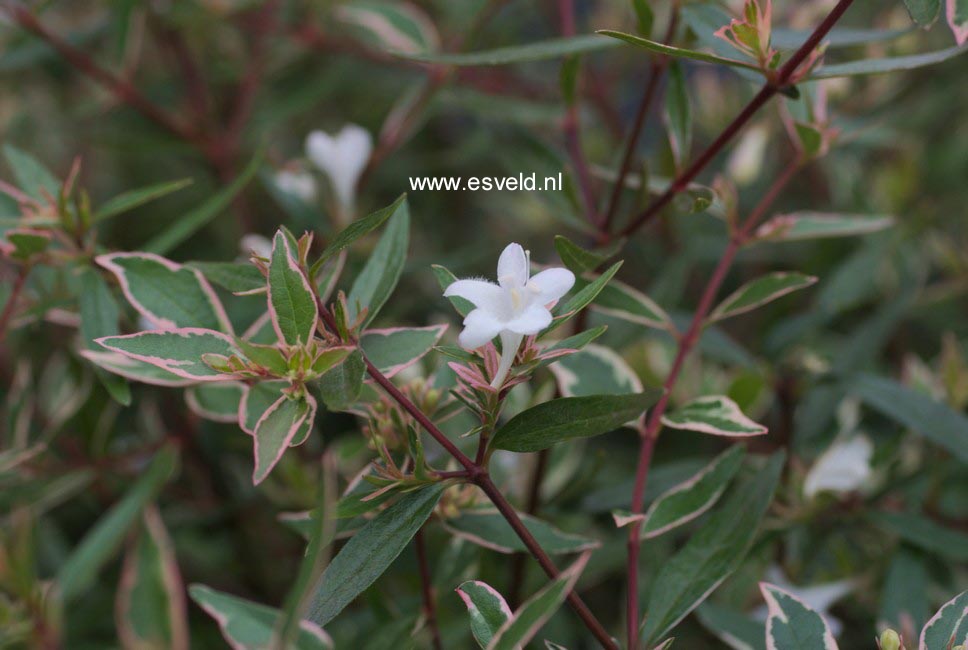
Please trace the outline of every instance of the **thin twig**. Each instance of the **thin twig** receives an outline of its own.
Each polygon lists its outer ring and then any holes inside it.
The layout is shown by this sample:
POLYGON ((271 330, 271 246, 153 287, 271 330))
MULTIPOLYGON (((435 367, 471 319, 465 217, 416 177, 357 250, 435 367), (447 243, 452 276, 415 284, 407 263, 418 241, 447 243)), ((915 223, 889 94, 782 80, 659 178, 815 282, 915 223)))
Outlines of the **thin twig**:
POLYGON ((444 650, 437 621, 436 612, 435 598, 432 580, 427 560, 423 530, 419 529, 414 537, 414 546, 418 563, 424 606, 424 614, 426 618, 427 625, 431 632, 432 639, 435 650, 444 650))
POLYGON ((29 266, 25 265, 21 266, 5 305, 0 315, 0 342, 5 338, 9 323, 14 313, 15 306, 24 287, 29 273, 29 266))
MULTIPOLYGON (((627 140, 623 157, 618 175, 613 185, 608 205, 599 226, 602 231, 607 232, 611 230, 612 225, 624 187, 625 180, 628 174, 648 115, 662 77, 669 64, 669 57, 662 55, 657 55, 653 58, 649 73, 649 77, 638 108, 630 135, 627 140)), ((679 11, 678 2, 671 9, 668 25, 662 43, 669 44, 673 39, 678 22, 679 11)))
MULTIPOLYGON (((632 515, 642 514, 644 502, 644 492, 656 440, 669 399, 687 358, 699 340, 705 320, 713 306, 717 294, 739 250, 752 230, 803 164, 803 160, 797 158, 786 167, 763 196, 740 228, 731 237, 704 290, 687 331, 679 340, 675 358, 663 386, 665 392, 650 412, 642 435, 631 506, 632 515)), ((630 524, 628 543, 627 574, 628 591, 627 596, 627 631, 629 649, 636 650, 639 643, 638 566, 641 520, 630 524)))
MULTIPOLYGON (((759 110, 773 96, 788 85, 801 64, 813 51, 851 5, 854 0, 840 0, 826 17, 814 30, 804 43, 780 69, 776 75, 769 79, 742 111, 692 164, 675 178, 665 192, 655 199, 623 229, 617 234, 621 236, 629 236, 657 216, 662 209, 678 194, 685 190, 689 184, 733 138, 759 110)), ((603 242, 609 241, 612 236, 604 232, 600 238, 603 242)))

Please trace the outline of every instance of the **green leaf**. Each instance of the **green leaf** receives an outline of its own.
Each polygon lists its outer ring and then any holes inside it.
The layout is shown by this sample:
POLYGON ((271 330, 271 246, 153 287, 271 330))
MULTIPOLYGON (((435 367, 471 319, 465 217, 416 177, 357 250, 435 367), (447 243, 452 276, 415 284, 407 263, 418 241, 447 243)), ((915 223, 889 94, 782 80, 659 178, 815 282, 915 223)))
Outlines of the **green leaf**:
MULTIPOLYGON (((232 648, 239 650, 263 650, 269 646, 274 627, 281 613, 276 609, 223 593, 204 585, 192 584, 188 590, 190 597, 218 623, 223 636, 232 648)), ((331 650, 335 647, 331 638, 316 624, 303 620, 294 644, 294 650, 331 650)))
POLYGON ((663 493, 651 506, 645 515, 645 522, 641 532, 643 538, 650 539, 691 521, 707 511, 717 502, 741 466, 745 451, 740 445, 734 445, 718 456, 698 473, 663 493))
POLYGON ((406 259, 409 242, 410 217, 407 202, 403 200, 365 265, 354 281, 347 296, 350 322, 360 313, 358 309, 367 308, 367 314, 364 324, 370 323, 394 290, 401 274, 406 259))
POLYGON ((98 256, 96 262, 116 277, 128 302, 157 328, 168 329, 193 327, 231 332, 232 327, 223 307, 214 290, 200 272, 183 266, 154 254, 136 252, 107 254, 98 256))
POLYGON ((631 0, 637 21, 637 30, 641 36, 646 37, 650 35, 654 21, 654 14, 648 0, 631 0))
POLYGON ((510 46, 475 52, 451 54, 397 54, 400 58, 430 63, 459 66, 493 66, 560 58, 576 54, 614 47, 617 43, 593 34, 536 41, 523 45, 510 46))
MULTIPOLYGON (((497 510, 491 508, 467 509, 457 515, 444 521, 445 527, 455 535, 483 547, 501 553, 528 552, 527 548, 504 518, 497 510)), ((546 552, 552 554, 573 553, 593 549, 600 546, 599 541, 578 535, 563 532, 550 524, 535 517, 525 514, 518 514, 526 527, 546 552)))
POLYGON ((341 23, 362 40, 379 49, 395 53, 400 52, 409 54, 432 51, 439 47, 439 35, 430 19, 421 8, 411 4, 370 0, 358 0, 352 3, 340 5, 334 14, 341 23))
POLYGON ((311 285, 299 263, 288 239, 281 230, 274 235, 271 261, 268 276, 268 292, 270 313, 275 330, 280 340, 291 346, 305 345, 312 340, 318 321, 317 307, 311 285))
POLYGON ((965 45, 968 40, 968 0, 946 0, 946 16, 948 24, 952 31, 956 41, 959 46, 965 45))
POLYGON ((733 437, 745 437, 766 434, 768 430, 766 427, 753 421, 743 414, 739 406, 727 396, 716 395, 697 398, 662 416, 662 424, 670 428, 690 430, 720 436, 733 437))
POLYGON ((614 430, 635 419, 656 402, 662 394, 661 389, 648 389, 641 393, 625 395, 600 395, 580 397, 565 397, 540 404, 515 416, 495 433, 491 443, 494 448, 518 452, 531 452, 545 449, 565 440, 595 436, 614 430))
POLYGON ((564 236, 558 235, 554 241, 556 250, 560 258, 567 268, 574 272, 576 276, 588 272, 593 271, 604 263, 615 251, 610 249, 603 252, 585 250, 564 236))
POLYGON ((888 73, 914 69, 941 63, 968 51, 968 43, 957 46, 933 52, 914 55, 860 60, 836 64, 824 65, 812 72, 809 79, 818 79, 888 73))
MULTIPOLYGON (((657 329, 672 330, 673 325, 670 317, 662 308, 649 297, 628 285, 613 279, 608 285, 603 287, 592 303, 592 309, 620 319, 657 329)), ((576 278, 576 287, 582 287, 587 286, 587 280, 583 278, 576 278)))
POLYGON ((139 361, 156 366, 182 378, 197 381, 215 381, 232 379, 234 375, 224 374, 214 369, 205 362, 208 354, 217 358, 238 355, 234 342, 228 337, 220 332, 199 328, 182 328, 164 331, 156 330, 121 336, 105 337, 97 339, 97 343, 108 349, 125 355, 139 361))
POLYGON ((918 650, 945 650, 953 645, 962 643, 964 639, 968 637, 968 590, 960 594, 943 605, 927 623, 921 632, 918 650))
POLYGON ((254 429, 254 457, 253 484, 257 485, 265 479, 304 426, 308 422, 311 430, 316 411, 316 401, 312 396, 307 394, 305 399, 293 399, 286 395, 281 396, 263 414, 256 423, 254 429))
POLYGON ((258 149, 243 171, 227 186, 213 195, 200 205, 171 223, 158 235, 144 245, 143 249, 148 252, 159 254, 167 253, 188 239, 224 211, 255 175, 264 158, 264 149, 258 149))
POLYGON ((837 650, 837 644, 829 627, 823 617, 792 594, 772 584, 761 582, 760 589, 767 604, 769 614, 766 625, 767 647, 788 650, 837 650))
MULTIPOLYGON (((153 364, 138 360, 121 353, 100 349, 102 350, 80 350, 80 355, 103 370, 127 379, 151 385, 174 387, 181 387, 193 384, 194 380, 177 375, 153 364)), ((123 394, 127 394, 130 402, 130 390, 125 390, 123 394)))
POLYGON ((267 289, 267 280, 255 265, 247 263, 219 262, 191 262, 186 264, 187 268, 198 269, 207 280, 229 291, 236 293, 254 292, 267 289))
POLYGON ((860 374, 848 380, 848 390, 862 400, 864 404, 903 425, 914 430, 936 444, 946 449, 963 462, 968 462, 968 417, 925 395, 892 380, 868 374, 860 374))
POLYGON ((708 519, 705 524, 672 559, 664 563, 654 581, 647 609, 648 614, 643 629, 643 636, 648 644, 664 637, 685 617, 737 569, 753 543, 759 523, 771 500, 784 464, 784 454, 779 452, 772 456, 763 469, 747 482, 732 490, 726 501, 708 519))
POLYGON ((61 188, 61 183, 44 165, 31 155, 9 144, 5 144, 3 148, 4 154, 20 189, 31 197, 40 201, 46 202, 45 191, 51 198, 57 198, 61 188))
POLYGON ((874 523, 912 545, 928 551, 934 555, 944 557, 956 562, 968 562, 968 535, 945 527, 925 517, 913 513, 891 512, 875 512, 870 515, 874 523))
POLYGON ((63 600, 68 602, 82 595, 94 581, 99 571, 113 556, 147 504, 151 502, 174 473, 178 454, 172 447, 166 447, 157 453, 151 463, 121 500, 114 505, 86 534, 78 546, 76 546, 58 572, 56 580, 63 600))
POLYGON ((556 379, 561 395, 566 397, 583 396, 602 394, 620 394, 640 393, 643 389, 641 380, 622 357, 609 348, 600 345, 590 344, 580 351, 559 360, 550 367, 556 379))
POLYGON ((217 422, 230 423, 238 422, 240 402, 244 393, 245 385, 237 382, 213 382, 190 387, 185 391, 186 402, 192 412, 202 418, 217 422))
POLYGON ((128 211, 134 208, 180 190, 194 182, 190 177, 178 180, 164 182, 122 193, 105 202, 93 215, 93 221, 97 223, 128 211))
POLYGON ((824 213, 806 211, 775 216, 759 227, 755 234, 755 241, 796 241, 849 236, 876 232, 893 226, 894 218, 887 216, 877 216, 824 213))
POLYGON ((595 299, 617 272, 624 262, 617 262, 591 282, 581 282, 576 278, 575 288, 577 291, 566 301, 556 307, 554 311, 556 315, 551 324, 539 334, 539 338, 549 333, 571 318, 595 299))
POLYGON ((687 84, 680 64, 676 61, 672 61, 668 67, 668 87, 666 91, 666 104, 665 108, 668 121, 670 146, 677 169, 688 162, 691 150, 692 134, 692 113, 687 84))
POLYGON ((404 495, 395 503, 372 519, 347 542, 329 565, 317 584, 311 603, 309 619, 320 625, 325 625, 338 615, 342 610, 379 577, 402 551, 431 514, 446 486, 440 483, 422 487, 404 495))
POLYGON ((355 351, 347 357, 345 361, 324 374, 317 383, 315 387, 328 410, 336 412, 345 410, 356 402, 360 395, 366 370, 366 366, 361 352, 355 351))
POLYGON ((432 349, 440 339, 447 327, 445 324, 425 327, 411 328, 373 329, 365 331, 360 338, 360 345, 365 355, 385 376, 390 377, 415 363, 432 349))
MULTIPOLYGON (((100 346, 94 342, 96 338, 117 335, 120 312, 118 304, 106 283, 95 269, 90 268, 84 270, 81 276, 80 291, 78 295, 79 312, 81 320, 80 329, 81 339, 86 350, 100 350, 100 346)), ((112 397, 121 404, 126 406, 131 404, 130 389, 126 381, 118 375, 109 373, 98 367, 96 373, 98 378, 112 397)))
POLYGON ((323 264, 334 255, 338 253, 362 237, 379 227, 388 219, 396 213, 406 199, 406 194, 401 194, 392 204, 353 222, 333 238, 324 250, 320 257, 312 266, 310 275, 315 278, 323 264))
POLYGON ((896 629, 900 629, 908 625, 915 630, 921 629, 929 617, 927 595, 929 578, 926 563, 922 553, 905 545, 899 545, 892 557, 880 590, 880 605, 877 620, 887 626, 896 629))
POLYGON ((509 620, 505 622, 493 637, 487 650, 517 650, 529 642, 549 618, 554 614, 570 593, 587 563, 590 553, 585 553, 555 579, 522 604, 509 620))
POLYGON ((141 528, 126 553, 115 606, 118 634, 126 648, 170 648, 174 650, 187 650, 189 643, 187 615, 183 587, 172 544, 157 508, 153 506, 145 510, 141 528))
POLYGON ((605 35, 645 49, 652 52, 674 58, 683 58, 696 60, 704 62, 742 68, 759 72, 759 68, 753 64, 708 53, 665 45, 639 36, 611 30, 598 30, 596 33, 605 35))
POLYGON ((265 412, 283 395, 282 391, 289 386, 289 381, 262 381, 245 386, 239 409, 239 424, 241 429, 250 435, 254 435, 256 425, 265 412))
POLYGON ((705 628, 730 647, 741 648, 745 650, 767 650, 765 642, 765 627, 763 622, 753 620, 740 611, 708 602, 704 602, 697 608, 696 613, 698 620, 705 628))
MULTIPOLYGON (((442 291, 446 291, 447 287, 458 279, 454 274, 444 267, 440 265, 432 265, 432 270, 442 291)), ((447 298, 461 316, 465 316, 474 309, 474 305, 469 300, 456 296, 447 298)))
MULTIPOLYGON (((577 351, 581 350, 590 343, 602 335, 607 329, 606 324, 596 327, 555 342, 543 349, 542 355, 552 355, 557 352, 564 351, 577 351)), ((542 367, 559 361, 562 357, 560 356, 552 356, 537 363, 536 367, 542 367)), ((465 352, 460 348, 456 348, 461 353, 465 352)), ((442 350, 444 346, 438 346, 438 350, 442 350)), ((457 357, 463 360, 469 360, 462 357, 457 357)))
POLYGON ((706 320, 706 325, 734 316, 748 312, 789 293, 812 285, 817 282, 817 278, 794 272, 788 273, 779 272, 766 275, 746 283, 722 301, 713 311, 706 320))
POLYGON ((512 613, 506 601, 497 590, 483 582, 474 580, 464 582, 455 589, 469 611, 471 632, 481 649, 486 649, 494 636, 498 631, 511 617, 512 613))
POLYGON ((39 230, 34 230, 26 228, 14 228, 6 231, 3 235, 12 248, 9 254, 12 258, 20 260, 27 260, 46 251, 51 242, 51 235, 47 232, 39 230))

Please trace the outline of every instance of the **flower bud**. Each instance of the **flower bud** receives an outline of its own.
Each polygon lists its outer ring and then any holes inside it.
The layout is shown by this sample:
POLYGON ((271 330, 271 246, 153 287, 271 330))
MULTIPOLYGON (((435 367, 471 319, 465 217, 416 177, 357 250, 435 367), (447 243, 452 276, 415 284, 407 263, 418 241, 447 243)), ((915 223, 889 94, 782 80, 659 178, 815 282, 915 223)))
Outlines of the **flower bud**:
POLYGON ((880 650, 902 650, 902 643, 899 635, 895 630, 888 628, 881 633, 878 643, 880 650))

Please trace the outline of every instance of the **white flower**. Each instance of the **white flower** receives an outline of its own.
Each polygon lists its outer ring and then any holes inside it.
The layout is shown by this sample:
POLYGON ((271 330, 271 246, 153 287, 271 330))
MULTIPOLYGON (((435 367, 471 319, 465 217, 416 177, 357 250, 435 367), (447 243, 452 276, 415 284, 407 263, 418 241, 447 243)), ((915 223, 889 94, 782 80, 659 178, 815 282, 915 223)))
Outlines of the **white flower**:
POLYGON ((311 202, 315 199, 317 191, 316 182, 312 175, 302 170, 295 171, 283 169, 275 174, 274 181, 279 190, 286 194, 291 195, 305 202, 311 202))
POLYGON ((807 474, 804 485, 804 493, 807 498, 812 498, 821 491, 827 490, 840 493, 854 491, 866 484, 871 474, 871 467, 870 463, 873 452, 873 444, 865 435, 856 435, 848 439, 841 438, 821 455, 807 474))
POLYGON ((469 301, 476 307, 464 318, 464 328, 459 337, 460 344, 467 349, 475 349, 487 343, 496 336, 501 335, 502 354, 498 369, 491 382, 492 387, 499 388, 505 379, 524 336, 536 334, 552 322, 550 308, 572 288, 575 278, 571 272, 562 268, 549 268, 530 278, 530 254, 518 244, 512 242, 504 250, 499 259, 497 270, 498 284, 478 279, 458 280, 447 287, 444 295, 448 297, 458 296, 469 301))
MULTIPOLYGON (((818 613, 828 624, 834 636, 839 636, 842 629, 841 621, 829 614, 828 610, 835 603, 854 590, 855 586, 854 582, 850 580, 843 580, 804 587, 799 587, 792 585, 780 568, 774 565, 768 568, 766 576, 767 581, 785 590, 800 600, 807 606, 818 613)), ((764 622, 768 616, 768 610, 765 605, 756 609, 753 613, 753 617, 764 622)))
POLYGON ((333 137, 323 131, 312 131, 306 139, 306 153, 311 162, 328 176, 339 205, 347 212, 353 207, 356 184, 372 153, 373 141, 370 133, 359 125, 349 124, 333 137))
POLYGON ((245 255, 255 255, 267 259, 271 258, 272 250, 272 242, 264 236, 250 233, 243 236, 240 241, 240 250, 245 255))

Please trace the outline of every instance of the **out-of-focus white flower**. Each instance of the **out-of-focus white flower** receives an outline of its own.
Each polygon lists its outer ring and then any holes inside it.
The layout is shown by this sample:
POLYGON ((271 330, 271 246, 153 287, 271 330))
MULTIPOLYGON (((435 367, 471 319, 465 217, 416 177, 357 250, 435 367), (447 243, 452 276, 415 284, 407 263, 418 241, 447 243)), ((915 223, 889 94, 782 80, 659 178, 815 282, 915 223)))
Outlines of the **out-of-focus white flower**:
POLYGON ((866 436, 859 434, 851 437, 839 439, 819 457, 808 473, 804 485, 804 493, 807 498, 812 498, 820 492, 829 491, 841 493, 854 491, 866 484, 872 472, 870 462, 874 450, 872 442, 866 436))
POLYGON ((315 199, 317 192, 316 182, 312 175, 307 172, 300 170, 292 170, 284 169, 279 171, 275 174, 274 181, 278 189, 284 193, 291 195, 307 203, 315 199))
POLYGON ((730 177, 739 185, 747 185, 754 181, 760 174, 769 137, 768 129, 760 124, 747 130, 740 139, 729 158, 727 167, 730 177))
POLYGON ((373 141, 371 134, 365 129, 355 124, 347 124, 334 136, 318 130, 310 133, 306 141, 306 154, 313 164, 327 175, 340 206, 348 212, 354 203, 356 185, 372 153, 373 141))
MULTIPOLYGON (((791 594, 822 616, 829 626, 833 635, 838 636, 842 629, 842 622, 829 614, 828 610, 835 603, 854 590, 855 586, 854 582, 850 580, 843 580, 804 587, 793 586, 778 566, 772 566, 767 569, 766 576, 766 581, 778 586, 791 594)), ((753 611, 753 617, 759 620, 766 621, 768 614, 767 606, 762 606, 753 611)))
POLYGON ((565 268, 550 268, 530 277, 530 253, 514 242, 502 251, 497 268, 498 284, 481 279, 459 280, 449 285, 443 295, 448 297, 457 296, 472 302, 476 308, 464 318, 464 328, 459 337, 460 344, 467 349, 478 348, 497 336, 501 337, 502 353, 498 369, 490 384, 496 389, 503 384, 524 336, 536 334, 552 322, 550 308, 572 288, 575 276, 565 268))
POLYGON ((261 235, 249 233, 243 236, 240 242, 240 249, 244 255, 249 255, 253 254, 259 257, 267 259, 271 258, 272 248, 272 242, 267 238, 261 235))

